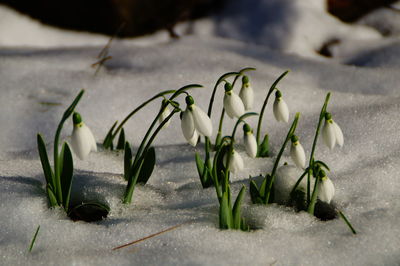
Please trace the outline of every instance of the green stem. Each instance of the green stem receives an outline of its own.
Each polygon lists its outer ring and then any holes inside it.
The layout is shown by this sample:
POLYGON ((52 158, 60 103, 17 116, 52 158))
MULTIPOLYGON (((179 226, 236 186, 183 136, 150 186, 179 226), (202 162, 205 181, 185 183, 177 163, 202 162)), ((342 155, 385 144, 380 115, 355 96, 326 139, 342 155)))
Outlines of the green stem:
POLYGON ((316 204, 318 192, 318 183, 320 182, 320 178, 318 177, 316 177, 313 191, 311 198, 308 208, 307 212, 313 215, 314 215, 315 204, 316 204))
POLYGON ((173 90, 167 90, 157 94, 140 105, 126 116, 113 133, 111 139, 111 141, 115 138, 118 133, 122 128, 127 121, 136 113, 145 106, 154 100, 167 94, 174 93, 177 91, 173 90))
POLYGON ((261 126, 264 113, 270 96, 276 87, 276 86, 279 82, 289 71, 290 70, 287 70, 277 78, 270 88, 266 97, 263 104, 262 108, 260 112, 257 128, 256 139, 258 145, 260 145, 259 139, 260 141, 261 126))
MULTIPOLYGON (((329 102, 330 96, 330 91, 326 96, 323 106, 321 109, 319 120, 317 125, 316 132, 314 138, 311 152, 309 162, 309 169, 313 169, 314 159, 314 155, 317 143, 319 133, 322 121, 324 118, 327 106, 329 102)), ((309 190, 310 190, 310 172, 309 170, 307 181, 307 201, 309 205, 310 203, 310 194, 311 194, 309 190)))
MULTIPOLYGON (((289 130, 285 140, 279 152, 274 164, 273 169, 270 176, 271 176, 271 180, 268 185, 268 188, 266 189, 265 198, 264 200, 265 204, 268 204, 271 190, 274 182, 275 177, 275 173, 279 164, 280 159, 288 142, 295 131, 297 126, 300 115, 300 113, 296 113, 295 118, 289 130)), ((267 176, 264 178, 267 178, 268 174, 264 175, 267 176)))
POLYGON ((63 127, 63 125, 67 119, 71 116, 76 106, 84 93, 84 90, 82 89, 71 104, 66 110, 63 115, 63 116, 57 128, 54 140, 54 149, 53 153, 54 163, 54 174, 55 184, 56 194, 57 200, 59 205, 62 204, 62 190, 61 185, 60 174, 61 168, 60 170, 59 155, 58 150, 60 134, 63 127))
POLYGON ((218 130, 215 142, 215 146, 217 147, 220 143, 219 143, 221 139, 222 133, 222 128, 224 119, 225 109, 223 108, 221 112, 220 119, 219 118, 219 123, 218 130))
MULTIPOLYGON (((141 169, 144 162, 144 158, 146 154, 146 153, 150 147, 156 136, 159 132, 164 126, 172 117, 176 112, 180 111, 180 109, 176 108, 174 108, 174 109, 160 124, 156 129, 150 138, 146 146, 143 150, 143 151, 142 155, 138 156, 139 153, 136 154, 135 159, 135 163, 133 164, 131 169, 134 169, 135 171, 132 176, 131 174, 129 175, 133 177, 132 178, 130 177, 124 196, 123 203, 128 204, 130 204, 132 200, 133 192, 141 169), (136 164, 139 163, 138 167, 136 164)), ((159 115, 156 117, 156 121, 158 119, 159 115)), ((143 140, 142 144, 146 141, 144 140, 143 140)))

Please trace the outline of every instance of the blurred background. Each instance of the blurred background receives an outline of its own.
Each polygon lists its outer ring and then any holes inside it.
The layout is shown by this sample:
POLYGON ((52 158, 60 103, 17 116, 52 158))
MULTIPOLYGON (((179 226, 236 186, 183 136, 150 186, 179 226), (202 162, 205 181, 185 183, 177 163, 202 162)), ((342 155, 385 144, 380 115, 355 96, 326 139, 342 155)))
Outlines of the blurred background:
MULTIPOLYGON (((116 35, 120 37, 130 37, 146 35, 161 29, 167 30, 171 37, 179 37, 174 30, 174 26, 179 22, 183 21, 192 20, 220 12, 228 2, 235 0, 84 0, 60 0, 56 1, 52 0, 38 0, 34 1, 18 0, 0 0, 0 4, 6 5, 43 23, 67 29, 86 31, 111 35, 116 35)), ((395 0, 326 0, 327 9, 333 15, 346 22, 351 22, 355 21, 366 14, 376 9, 384 7, 389 7, 395 0)))

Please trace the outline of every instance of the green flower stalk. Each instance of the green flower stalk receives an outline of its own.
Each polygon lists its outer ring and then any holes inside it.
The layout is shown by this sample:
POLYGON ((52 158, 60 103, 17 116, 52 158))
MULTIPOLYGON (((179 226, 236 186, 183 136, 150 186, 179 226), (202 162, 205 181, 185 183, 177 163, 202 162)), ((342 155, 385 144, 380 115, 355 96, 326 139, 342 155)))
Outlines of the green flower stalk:
MULTIPOLYGON (((190 84, 175 91, 171 97, 162 101, 161 107, 158 113, 152 122, 143 139, 133 159, 132 152, 129 142, 126 142, 124 146, 125 150, 124 161, 124 177, 128 182, 128 183, 123 196, 123 203, 130 204, 132 200, 134 189, 137 183, 146 184, 152 173, 155 163, 155 150, 151 146, 154 140, 163 127, 167 124, 175 113, 182 111, 179 107, 179 103, 175 102, 174 99, 183 93, 187 93, 186 91, 193 88, 199 88, 203 86, 196 84, 190 84), (165 111, 170 104, 174 108, 162 121, 155 129, 156 125, 165 114, 165 111)), ((163 94, 161 93, 157 95, 163 94)))
POLYGON ((145 106, 153 101, 158 98, 163 97, 168 94, 174 93, 177 91, 173 90, 166 90, 157 94, 146 101, 130 112, 123 120, 119 125, 117 120, 116 122, 115 122, 108 132, 103 142, 103 148, 113 150, 113 141, 118 134, 121 131, 120 140, 118 141, 119 145, 117 146, 120 150, 124 148, 125 138, 123 130, 123 127, 128 120, 145 106))
POLYGON ((41 134, 37 134, 37 139, 39 154, 46 182, 46 190, 49 201, 51 207, 58 206, 62 206, 66 212, 68 212, 73 175, 73 161, 71 151, 68 144, 65 141, 59 154, 59 140, 62 129, 65 122, 73 113, 76 106, 84 93, 84 90, 81 90, 69 107, 65 111, 56 131, 54 139, 54 149, 53 153, 54 157, 54 165, 53 169, 51 168, 47 154, 45 143, 41 134))
POLYGON ((271 174, 267 173, 265 176, 261 186, 259 188, 253 179, 250 182, 250 192, 253 203, 258 203, 267 205, 271 201, 270 197, 272 192, 276 171, 279 164, 280 159, 285 149, 287 144, 290 140, 294 134, 297 126, 300 115, 300 113, 296 113, 295 118, 292 124, 282 145, 274 164, 271 174))
MULTIPOLYGON (((195 159, 198 172, 202 186, 205 188, 209 187, 213 185, 211 174, 214 172, 213 165, 211 162, 211 154, 212 144, 209 137, 205 135, 205 157, 203 162, 198 153, 195 154, 195 159)), ((226 73, 219 78, 216 83, 214 87, 211 95, 207 114, 209 118, 211 118, 213 106, 217 89, 222 82, 227 83, 227 79, 234 76, 235 77, 232 83, 232 88, 240 76, 244 75, 245 72, 255 70, 255 68, 249 68, 244 68, 238 72, 230 72, 226 73)), ((222 136, 222 129, 225 113, 224 107, 221 112, 217 134, 214 146, 215 152, 221 144, 222 136)))
MULTIPOLYGON (((268 103, 268 101, 271 95, 276 89, 277 84, 288 74, 289 70, 287 70, 277 78, 270 88, 265 99, 260 112, 259 121, 258 119, 256 138, 258 145, 258 157, 268 157, 269 153, 269 141, 268 134, 265 134, 265 135, 262 141, 260 139, 262 123, 265 110, 268 103)), ((277 111, 281 110, 285 109, 283 105, 278 105, 278 103, 273 105, 277 107, 273 109, 277 112, 278 116, 277 120, 282 119, 286 120, 286 115, 282 115, 277 111)), ((275 111, 274 112, 275 115, 275 111)))

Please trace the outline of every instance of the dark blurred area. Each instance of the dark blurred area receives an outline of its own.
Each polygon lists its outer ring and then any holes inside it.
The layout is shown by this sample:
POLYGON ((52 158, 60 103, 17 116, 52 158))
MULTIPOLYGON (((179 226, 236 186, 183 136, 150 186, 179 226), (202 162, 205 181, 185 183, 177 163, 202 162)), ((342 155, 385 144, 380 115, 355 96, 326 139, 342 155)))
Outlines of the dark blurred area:
POLYGON ((360 18, 366 14, 376 9, 381 7, 388 6, 393 3, 399 0, 327 0, 328 4, 328 10, 329 12, 343 21, 348 22, 353 22, 360 18))
POLYGON ((70 29, 87 31, 112 35, 116 34, 120 37, 137 36, 148 34, 160 29, 167 29, 174 38, 175 33, 173 29, 176 24, 181 21, 190 20, 205 16, 221 8, 223 0, 0 0, 0 3, 5 4, 44 23, 64 28, 70 29))
MULTIPOLYGON (((194 19, 206 16, 223 8, 223 5, 232 0, 29 0, 0 0, 0 3, 5 4, 44 23, 64 28, 78 30, 100 33, 111 35, 115 34, 119 37, 130 37, 150 34, 158 30, 163 29, 167 30, 172 37, 177 37, 173 27, 179 22, 194 19)), ((389 5, 396 0, 326 0, 329 12, 340 19, 346 22, 352 22, 356 20, 374 9, 389 5)))

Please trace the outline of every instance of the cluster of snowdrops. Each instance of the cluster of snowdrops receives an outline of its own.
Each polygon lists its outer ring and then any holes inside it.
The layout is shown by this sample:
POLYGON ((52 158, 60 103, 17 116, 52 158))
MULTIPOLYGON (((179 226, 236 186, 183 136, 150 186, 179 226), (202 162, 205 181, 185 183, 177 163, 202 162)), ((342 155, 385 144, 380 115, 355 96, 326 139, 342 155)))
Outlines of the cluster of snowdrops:
MULTIPOLYGON (((124 171, 123 176, 127 183, 122 199, 123 203, 130 204, 136 184, 146 184, 152 174, 156 161, 156 153, 152 144, 158 133, 168 126, 171 118, 176 114, 180 114, 182 134, 191 146, 202 145, 204 148, 204 158, 196 152, 195 160, 199 177, 203 188, 214 187, 219 204, 219 228, 224 229, 238 229, 246 231, 250 229, 242 215, 241 208, 246 189, 244 185, 235 200, 231 199, 230 174, 243 170, 244 164, 240 153, 236 151, 236 133, 242 125, 244 136, 244 144, 247 155, 253 158, 270 156, 268 133, 261 137, 261 129, 263 122, 263 116, 270 97, 274 94, 273 113, 277 121, 289 123, 289 110, 277 85, 288 71, 279 76, 269 89, 259 113, 253 112, 254 93, 246 72, 256 70, 252 68, 245 68, 237 72, 230 72, 223 75, 217 80, 211 95, 207 113, 195 103, 194 99, 189 93, 191 89, 203 87, 197 84, 188 85, 176 90, 168 90, 160 92, 137 107, 120 122, 116 121, 107 133, 102 144, 103 148, 111 150, 117 149, 124 150, 124 171), (161 107, 151 123, 134 155, 130 144, 126 139, 123 127, 128 120, 149 103, 161 99, 161 107), (214 131, 211 119, 214 102, 217 89, 223 87, 225 91, 215 141, 211 140, 214 131), (225 114, 237 121, 230 135, 222 136, 225 114), (249 116, 258 116, 256 131, 245 121, 249 116), (242 84, 239 95, 233 89, 240 79, 242 84), (185 97, 186 107, 182 109, 177 97, 185 97)), ((252 203, 265 205, 275 202, 276 178, 281 156, 290 141, 290 157, 302 173, 291 186, 290 191, 287 196, 290 200, 286 204, 292 205, 299 211, 304 210, 315 216, 317 207, 324 208, 328 206, 333 207, 333 213, 341 216, 354 234, 355 230, 341 211, 330 205, 336 189, 326 173, 330 170, 327 164, 315 158, 315 151, 319 134, 330 149, 337 145, 342 146, 344 141, 341 129, 334 121, 327 108, 330 97, 328 93, 322 106, 309 159, 307 164, 306 155, 296 131, 300 113, 296 114, 279 151, 275 158, 273 169, 258 180, 250 178, 250 194, 252 203)), ((75 214, 84 208, 91 207, 108 213, 108 206, 98 202, 84 202, 75 206, 70 206, 70 198, 73 179, 73 158, 71 150, 67 142, 63 143, 59 152, 59 141, 64 122, 72 115, 73 121, 73 130, 70 142, 73 151, 77 157, 83 160, 93 151, 97 151, 97 145, 92 133, 83 121, 81 115, 74 110, 84 93, 83 89, 65 112, 58 126, 54 140, 54 159, 52 168, 48 158, 45 143, 41 134, 37 135, 39 153, 46 181, 46 189, 50 207, 61 206, 68 215, 75 214)))

